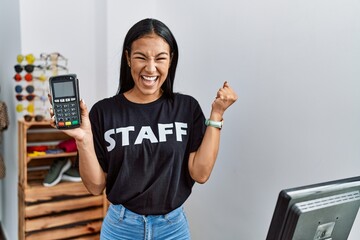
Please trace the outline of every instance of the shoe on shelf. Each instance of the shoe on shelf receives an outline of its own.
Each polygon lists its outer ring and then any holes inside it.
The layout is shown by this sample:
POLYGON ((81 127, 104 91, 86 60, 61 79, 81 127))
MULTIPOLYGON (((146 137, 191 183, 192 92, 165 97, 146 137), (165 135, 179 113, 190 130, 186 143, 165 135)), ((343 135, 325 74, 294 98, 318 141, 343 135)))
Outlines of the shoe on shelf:
POLYGON ((46 187, 50 187, 55 185, 59 183, 60 182, 64 172, 65 172, 71 167, 72 163, 70 159, 68 158, 59 158, 55 159, 50 167, 49 171, 45 178, 43 182, 43 185, 46 187))
POLYGON ((70 168, 65 172, 64 173, 62 176, 61 180, 73 182, 81 182, 82 180, 80 176, 79 172, 76 167, 72 167, 70 168))

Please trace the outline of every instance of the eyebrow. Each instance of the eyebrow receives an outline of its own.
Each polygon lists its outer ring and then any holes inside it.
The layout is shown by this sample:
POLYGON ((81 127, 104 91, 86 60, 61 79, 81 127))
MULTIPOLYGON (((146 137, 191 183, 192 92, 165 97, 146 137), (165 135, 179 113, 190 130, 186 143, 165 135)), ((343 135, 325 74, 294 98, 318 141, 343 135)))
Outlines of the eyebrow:
MULTIPOLYGON (((162 52, 158 54, 154 57, 158 57, 162 55, 168 55, 170 54, 166 52, 162 52)), ((136 52, 133 53, 133 55, 134 55, 138 54, 143 56, 146 57, 146 54, 145 54, 141 52, 136 51, 136 52)))

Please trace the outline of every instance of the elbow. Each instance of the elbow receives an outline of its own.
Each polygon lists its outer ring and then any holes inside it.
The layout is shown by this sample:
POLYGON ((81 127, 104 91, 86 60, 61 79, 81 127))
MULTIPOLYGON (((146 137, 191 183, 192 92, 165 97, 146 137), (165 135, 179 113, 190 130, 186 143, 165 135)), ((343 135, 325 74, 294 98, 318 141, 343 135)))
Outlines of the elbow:
POLYGON ((88 191, 90 193, 93 195, 99 195, 103 194, 104 190, 106 186, 106 177, 104 174, 100 175, 91 175, 85 174, 80 170, 80 175, 82 179, 82 181, 84 185, 88 191))
POLYGON ((192 176, 192 179, 196 182, 200 184, 205 184, 208 180, 210 177, 210 175, 200 175, 198 176, 192 176))
POLYGON ((105 187, 104 185, 100 185, 90 184, 88 183, 87 185, 84 181, 85 188, 86 187, 90 194, 91 193, 93 195, 99 195, 103 194, 105 187))
POLYGON ((207 181, 207 179, 200 179, 199 180, 195 180, 197 183, 201 184, 205 184, 207 181))
POLYGON ((104 191, 100 191, 98 192, 91 192, 92 195, 97 196, 101 195, 103 192, 104 191))
POLYGON ((210 177, 212 170, 212 168, 206 167, 205 168, 197 169, 194 168, 190 169, 190 175, 192 179, 196 182, 200 184, 203 184, 207 182, 210 177))
POLYGON ((192 179, 196 182, 200 184, 203 184, 207 182, 210 177, 214 164, 216 158, 199 158, 195 160, 195 155, 193 154, 189 161, 189 165, 188 167, 189 173, 192 179))
POLYGON ((87 189, 91 194, 96 196, 99 195, 103 194, 104 190, 104 188, 91 188, 87 187, 87 189))

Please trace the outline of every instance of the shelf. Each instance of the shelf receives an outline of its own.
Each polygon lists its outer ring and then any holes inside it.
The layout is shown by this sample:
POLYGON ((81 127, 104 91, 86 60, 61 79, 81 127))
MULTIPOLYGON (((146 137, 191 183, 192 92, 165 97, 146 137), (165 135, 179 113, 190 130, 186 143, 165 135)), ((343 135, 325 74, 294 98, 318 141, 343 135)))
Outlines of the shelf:
POLYGON ((100 239, 99 233, 101 227, 102 221, 92 221, 87 223, 76 226, 64 227, 56 229, 44 230, 40 232, 35 232, 28 235, 27 240, 38 240, 61 239, 84 240, 96 240, 100 239), (82 237, 81 238, 82 235, 86 235, 82 237))
POLYGON ((79 209, 84 209, 92 207, 101 207, 103 203, 103 199, 101 195, 99 196, 92 196, 80 197, 78 198, 59 201, 44 202, 44 203, 30 205, 26 207, 25 216, 27 218, 31 218, 58 213, 79 209))
POLYGON ((18 122, 18 138, 19 144, 18 148, 19 160, 18 204, 19 222, 19 240, 24 240, 73 239, 98 239, 103 218, 106 213, 108 204, 105 193, 97 196, 91 195, 82 182, 75 182, 61 181, 54 186, 50 187, 43 186, 43 182, 48 173, 53 161, 59 158, 70 158, 74 165, 77 156, 77 152, 71 152, 51 153, 43 155, 41 153, 36 156, 28 156, 28 146, 47 146, 52 149, 55 143, 71 139, 67 134, 50 126, 49 121, 35 122, 26 122, 22 120, 18 122))
POLYGON ((50 121, 49 119, 47 120, 40 121, 38 122, 33 120, 33 121, 28 122, 23 120, 19 120, 19 123, 20 121, 23 125, 28 127, 39 126, 51 127, 50 125, 50 121))
POLYGON ((77 196, 90 195, 90 194, 82 182, 77 183, 71 182, 61 182, 54 186, 50 187, 44 187, 41 182, 37 182, 33 185, 28 184, 30 185, 29 186, 24 192, 25 192, 25 199, 24 197, 25 202, 33 202, 50 200, 56 197, 77 196))
POLYGON ((63 152, 65 153, 48 154, 36 156, 32 156, 32 157, 27 156, 27 162, 28 164, 31 160, 36 159, 41 159, 56 158, 69 157, 73 157, 77 156, 77 152, 69 152, 67 153, 63 152))

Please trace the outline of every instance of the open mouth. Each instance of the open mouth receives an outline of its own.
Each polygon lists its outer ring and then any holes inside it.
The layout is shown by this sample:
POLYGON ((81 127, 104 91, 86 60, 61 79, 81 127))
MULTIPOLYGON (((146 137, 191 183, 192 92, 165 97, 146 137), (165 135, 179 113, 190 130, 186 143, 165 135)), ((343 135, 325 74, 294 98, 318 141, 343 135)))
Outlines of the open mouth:
POLYGON ((154 85, 156 81, 157 81, 159 77, 157 76, 146 76, 142 75, 141 77, 145 85, 150 86, 154 85))

